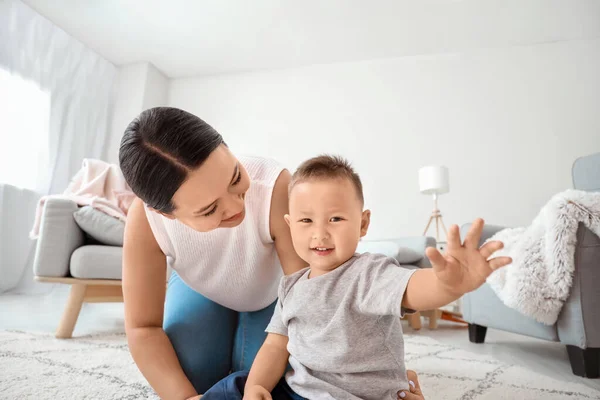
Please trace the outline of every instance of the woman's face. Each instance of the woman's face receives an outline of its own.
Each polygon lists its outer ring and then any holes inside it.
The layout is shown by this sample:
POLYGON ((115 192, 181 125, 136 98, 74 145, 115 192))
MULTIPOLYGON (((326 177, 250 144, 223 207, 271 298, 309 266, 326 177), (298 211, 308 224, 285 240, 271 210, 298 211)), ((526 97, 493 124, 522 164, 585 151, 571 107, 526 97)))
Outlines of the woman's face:
POLYGON ((172 199, 176 209, 167 217, 178 220, 197 231, 206 232, 218 228, 230 228, 239 225, 245 217, 244 197, 250 185, 248 173, 226 146, 221 145, 208 157, 201 167, 189 173, 187 179, 175 193, 172 199))

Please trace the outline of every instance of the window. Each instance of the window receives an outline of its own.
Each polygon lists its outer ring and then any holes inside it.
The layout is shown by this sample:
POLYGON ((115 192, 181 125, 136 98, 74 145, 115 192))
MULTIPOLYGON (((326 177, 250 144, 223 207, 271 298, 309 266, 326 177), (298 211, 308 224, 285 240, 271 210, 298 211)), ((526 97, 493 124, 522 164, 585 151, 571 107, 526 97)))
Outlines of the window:
POLYGON ((36 83, 29 81, 0 68, 0 184, 9 184, 15 186, 34 190, 39 189, 41 180, 47 167, 49 152, 50 93, 41 89, 36 83))

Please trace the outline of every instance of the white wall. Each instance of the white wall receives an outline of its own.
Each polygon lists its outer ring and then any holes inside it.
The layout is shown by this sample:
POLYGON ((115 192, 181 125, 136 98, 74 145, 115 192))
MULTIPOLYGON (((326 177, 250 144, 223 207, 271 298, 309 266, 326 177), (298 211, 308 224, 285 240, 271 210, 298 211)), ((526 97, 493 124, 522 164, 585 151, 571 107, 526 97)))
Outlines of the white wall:
POLYGON ((168 100, 168 92, 169 80, 157 69, 151 63, 137 63, 120 67, 117 74, 116 91, 116 100, 111 125, 111 131, 109 139, 107 161, 113 163, 118 163, 118 152, 122 136, 127 126, 139 113, 148 108, 166 105, 168 100))
POLYGON ((144 63, 121 66, 118 70, 115 87, 116 93, 115 104, 111 124, 111 128, 108 147, 108 154, 107 161, 115 163, 118 161, 118 151, 122 135, 127 126, 135 116, 139 113, 142 106, 146 76, 145 72, 146 68, 144 63))
POLYGON ((151 64, 147 63, 145 90, 143 99, 142 110, 159 106, 166 106, 168 102, 168 95, 169 81, 164 74, 151 64))
POLYGON ((447 226, 452 223, 461 224, 481 216, 490 224, 527 225, 551 195, 571 186, 570 167, 576 157, 600 150, 600 39, 506 48, 486 49, 463 53, 401 58, 202 78, 173 80, 170 85, 169 104, 196 113, 221 132, 234 151, 274 157, 293 170, 302 160, 322 152, 342 154, 353 161, 364 182, 367 206, 374 212, 370 238, 421 234, 432 206, 431 199, 419 193, 417 171, 420 166, 435 163, 445 164, 450 168, 451 191, 439 199, 447 226))

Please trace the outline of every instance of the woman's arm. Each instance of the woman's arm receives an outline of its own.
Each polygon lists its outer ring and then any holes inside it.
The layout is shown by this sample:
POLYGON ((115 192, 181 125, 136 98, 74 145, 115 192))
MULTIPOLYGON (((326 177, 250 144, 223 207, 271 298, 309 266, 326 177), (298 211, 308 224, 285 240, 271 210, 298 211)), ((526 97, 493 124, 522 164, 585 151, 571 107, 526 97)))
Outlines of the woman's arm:
POLYGON ((264 388, 266 391, 271 392, 283 376, 285 372, 289 356, 287 349, 288 337, 279 334, 269 333, 257 355, 252 365, 245 387, 245 393, 248 394, 252 392, 254 387, 264 388))
POLYGON ((162 327, 166 284, 166 258, 155 239, 146 217, 143 203, 137 198, 129 211, 125 231, 123 255, 123 290, 125 310, 125 327, 129 346, 133 359, 148 382, 162 399, 182 400, 198 394, 182 370, 172 345, 162 327))
POLYGON ((289 211, 289 207, 288 186, 291 179, 291 175, 289 171, 283 169, 275 184, 271 201, 270 224, 271 235, 275 242, 276 249, 285 275, 289 275, 306 267, 308 264, 298 256, 293 246, 289 227, 285 221, 284 217, 289 211))

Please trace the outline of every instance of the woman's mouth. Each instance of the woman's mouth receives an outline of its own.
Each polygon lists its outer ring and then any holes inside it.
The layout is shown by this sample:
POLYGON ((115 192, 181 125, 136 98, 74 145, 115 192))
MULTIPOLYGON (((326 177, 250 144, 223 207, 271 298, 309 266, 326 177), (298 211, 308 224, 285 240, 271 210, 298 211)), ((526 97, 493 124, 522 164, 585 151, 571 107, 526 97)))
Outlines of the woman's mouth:
POLYGON ((326 256, 330 254, 334 251, 334 248, 319 247, 311 248, 311 250, 315 253, 320 256, 326 256))

